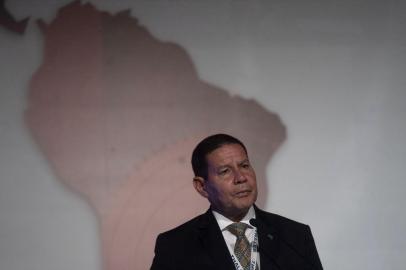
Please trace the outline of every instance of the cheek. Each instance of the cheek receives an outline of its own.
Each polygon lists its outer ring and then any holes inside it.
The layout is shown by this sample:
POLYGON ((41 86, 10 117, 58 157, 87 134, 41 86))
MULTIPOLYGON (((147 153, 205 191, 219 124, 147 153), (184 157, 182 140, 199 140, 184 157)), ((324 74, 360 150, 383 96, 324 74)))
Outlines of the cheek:
POLYGON ((250 181, 254 183, 256 182, 256 177, 255 172, 251 172, 251 174, 250 172, 248 176, 250 180, 250 181))
POLYGON ((220 190, 217 186, 213 185, 209 185, 208 187, 207 185, 207 189, 206 191, 208 192, 209 196, 213 198, 217 198, 221 196, 221 188, 220 190))
POLYGON ((231 192, 230 192, 228 187, 224 185, 219 185, 217 186, 212 186, 210 187, 211 191, 212 197, 214 197, 218 200, 223 200, 228 198, 229 197, 230 197, 231 192))

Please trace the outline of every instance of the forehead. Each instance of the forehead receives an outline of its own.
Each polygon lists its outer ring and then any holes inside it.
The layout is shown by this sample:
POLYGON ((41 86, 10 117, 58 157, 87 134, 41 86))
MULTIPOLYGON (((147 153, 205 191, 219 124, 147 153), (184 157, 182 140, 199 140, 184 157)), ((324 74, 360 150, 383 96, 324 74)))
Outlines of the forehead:
POLYGON ((238 144, 226 144, 216 149, 210 153, 206 156, 207 162, 209 166, 220 166, 225 165, 229 163, 236 162, 240 162, 245 160, 249 158, 248 157, 247 154, 242 146, 238 144))

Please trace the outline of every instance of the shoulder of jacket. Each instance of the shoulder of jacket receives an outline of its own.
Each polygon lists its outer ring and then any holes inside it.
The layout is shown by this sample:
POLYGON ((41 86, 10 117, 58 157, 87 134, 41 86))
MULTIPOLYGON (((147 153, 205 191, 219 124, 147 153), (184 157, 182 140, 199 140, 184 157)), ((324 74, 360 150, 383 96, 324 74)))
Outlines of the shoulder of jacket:
POLYGON ((270 226, 275 227, 279 230, 290 229, 303 230, 308 228, 309 226, 300 222, 291 219, 283 216, 265 211, 258 208, 256 208, 257 213, 257 217, 259 217, 265 222, 270 225, 270 226))
POLYGON ((165 237, 169 237, 181 235, 188 235, 189 233, 193 233, 201 226, 205 223, 207 218, 208 212, 207 212, 193 218, 174 228, 164 232, 159 235, 160 238, 165 237))

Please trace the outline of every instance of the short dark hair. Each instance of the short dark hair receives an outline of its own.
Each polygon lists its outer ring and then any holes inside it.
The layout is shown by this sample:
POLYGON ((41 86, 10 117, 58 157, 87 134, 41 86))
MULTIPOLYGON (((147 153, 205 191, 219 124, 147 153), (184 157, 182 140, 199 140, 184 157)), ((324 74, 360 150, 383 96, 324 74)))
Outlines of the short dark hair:
POLYGON ((207 155, 224 145, 232 144, 236 144, 241 145, 247 155, 247 151, 245 145, 241 141, 236 138, 226 134, 216 134, 207 137, 198 144, 193 151, 191 161, 193 170, 195 175, 204 178, 202 179, 207 179, 208 173, 207 155))

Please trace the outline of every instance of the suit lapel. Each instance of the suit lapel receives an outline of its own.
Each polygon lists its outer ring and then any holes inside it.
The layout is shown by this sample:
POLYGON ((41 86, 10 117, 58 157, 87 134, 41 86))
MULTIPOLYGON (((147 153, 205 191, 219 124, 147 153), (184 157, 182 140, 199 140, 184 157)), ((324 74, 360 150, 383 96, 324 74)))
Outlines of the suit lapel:
POLYGON ((234 265, 232 261, 231 257, 217 222, 210 209, 202 216, 199 226, 198 230, 200 241, 202 248, 209 256, 215 268, 210 269, 220 269, 225 270, 230 269, 234 269, 234 265))
POLYGON ((272 224, 269 224, 263 212, 254 205, 256 216, 257 222, 262 225, 257 227, 259 241, 260 263, 261 269, 282 269, 278 260, 279 255, 280 251, 280 243, 278 235, 278 231, 276 227, 272 226, 272 224))

